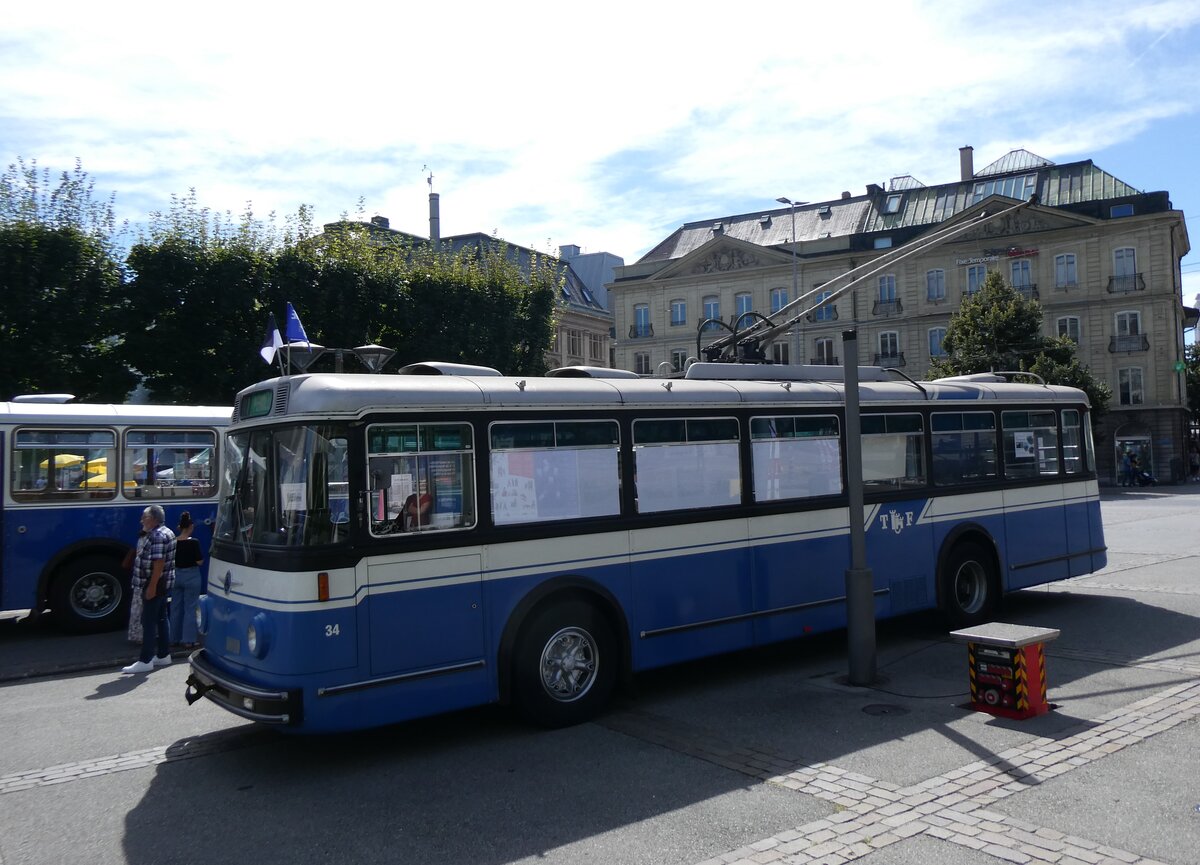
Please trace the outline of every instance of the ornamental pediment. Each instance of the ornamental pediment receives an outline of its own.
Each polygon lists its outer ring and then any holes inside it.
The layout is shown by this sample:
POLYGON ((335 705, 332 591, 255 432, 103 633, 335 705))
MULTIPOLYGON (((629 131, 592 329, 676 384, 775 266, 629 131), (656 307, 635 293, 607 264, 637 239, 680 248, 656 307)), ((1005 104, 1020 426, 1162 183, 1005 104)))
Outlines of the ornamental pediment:
MULTIPOLYGON (((1065 229, 1077 228, 1083 225, 1093 224, 1094 220, 1079 216, 1070 216, 1032 206, 980 226, 955 238, 955 242, 984 241, 1000 237, 1015 236, 1065 229)), ((990 202, 983 202, 985 206, 990 202)))
POLYGON ((687 272, 692 275, 697 275, 721 273, 762 266, 764 263, 755 251, 723 245, 709 251, 705 254, 691 262, 687 272))

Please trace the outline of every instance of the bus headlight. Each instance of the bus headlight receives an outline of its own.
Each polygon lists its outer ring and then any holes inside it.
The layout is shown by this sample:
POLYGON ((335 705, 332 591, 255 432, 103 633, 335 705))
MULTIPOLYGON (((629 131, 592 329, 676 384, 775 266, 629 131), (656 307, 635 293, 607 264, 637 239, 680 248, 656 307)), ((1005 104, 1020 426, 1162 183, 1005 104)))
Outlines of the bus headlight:
POLYGON ((246 646, 249 653, 259 658, 263 658, 268 652, 270 641, 270 620, 265 612, 258 612, 247 627, 246 638, 246 646))

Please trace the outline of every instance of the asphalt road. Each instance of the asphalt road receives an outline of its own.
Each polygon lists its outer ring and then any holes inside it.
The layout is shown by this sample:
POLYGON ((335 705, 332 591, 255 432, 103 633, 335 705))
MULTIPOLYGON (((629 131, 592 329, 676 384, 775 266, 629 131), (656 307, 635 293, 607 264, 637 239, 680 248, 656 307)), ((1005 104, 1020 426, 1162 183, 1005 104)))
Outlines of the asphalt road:
POLYGON ((1003 620, 1061 629, 1062 637, 1047 646, 1047 672, 1054 712, 1019 723, 966 710, 966 652, 931 615, 880 626, 877 688, 852 688, 841 683, 847 667, 842 633, 640 675, 633 690, 597 722, 554 732, 529 729, 494 707, 352 735, 302 739, 259 729, 202 701, 191 708, 183 702, 184 663, 134 678, 116 671, 134 655, 121 634, 63 638, 47 627, 0 621, 0 865, 35 863, 348 862, 431 863, 865 863, 871 865, 1025 862, 1197 865, 1200 855, 1200 486, 1108 493, 1103 507, 1110 565, 1103 572, 1011 597, 1003 620))

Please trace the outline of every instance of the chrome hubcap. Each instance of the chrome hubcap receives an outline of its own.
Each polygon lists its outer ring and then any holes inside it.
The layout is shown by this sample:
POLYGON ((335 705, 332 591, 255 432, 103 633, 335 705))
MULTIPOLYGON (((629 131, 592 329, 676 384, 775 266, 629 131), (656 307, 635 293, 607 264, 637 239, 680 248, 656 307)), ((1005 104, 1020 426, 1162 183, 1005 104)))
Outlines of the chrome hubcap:
POLYGON ((559 630, 547 641, 541 656, 541 678, 544 689, 554 699, 561 702, 572 702, 584 696, 594 683, 598 662, 594 640, 588 632, 575 626, 559 630))
POLYGON ((956 601, 960 609, 965 613, 972 614, 977 612, 983 607, 987 594, 987 578, 983 568, 978 562, 969 561, 963 563, 956 572, 954 585, 956 601))

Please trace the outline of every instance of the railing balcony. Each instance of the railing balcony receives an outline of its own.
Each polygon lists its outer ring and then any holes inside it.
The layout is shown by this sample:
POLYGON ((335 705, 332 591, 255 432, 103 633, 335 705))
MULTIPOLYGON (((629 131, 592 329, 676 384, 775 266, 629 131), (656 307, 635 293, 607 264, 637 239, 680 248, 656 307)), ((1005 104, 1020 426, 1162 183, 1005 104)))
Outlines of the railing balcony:
POLYGON ((1131 352, 1144 352, 1149 350, 1149 344, 1148 337, 1144 334, 1134 334, 1132 335, 1117 335, 1110 337, 1109 349, 1110 353, 1131 352))
POLYGON ((818 356, 813 361, 813 365, 827 365, 836 366, 840 364, 838 357, 834 356, 818 356))
POLYGON ((1056 282, 1055 286, 1055 290, 1066 291, 1076 290, 1079 286, 1077 281, 1066 281, 1062 282, 1056 282))
POLYGON ((1133 274, 1110 276, 1107 289, 1108 293, 1121 294, 1130 293, 1136 291, 1144 291, 1146 287, 1142 272, 1133 274))
POLYGON ((875 360, 874 365, 885 368, 893 368, 906 366, 906 361, 903 351, 896 354, 875 354, 875 360))
POLYGON ((879 315, 888 316, 901 313, 903 309, 901 301, 898 298, 893 300, 875 300, 873 307, 873 315, 879 315))
POLYGON ((725 330, 719 321, 706 317, 698 320, 698 325, 702 332, 706 332, 716 330, 725 330))
POLYGON ((628 335, 630 339, 654 337, 654 329, 652 324, 648 323, 646 324, 634 324, 629 327, 628 335))
POLYGON ((817 323, 829 321, 834 321, 838 319, 838 311, 836 306, 820 307, 806 314, 806 320, 812 323, 817 323))
POLYGON ((1028 283, 1030 284, 1014 285, 1013 287, 1025 300, 1038 300, 1040 297, 1036 283, 1028 283))

